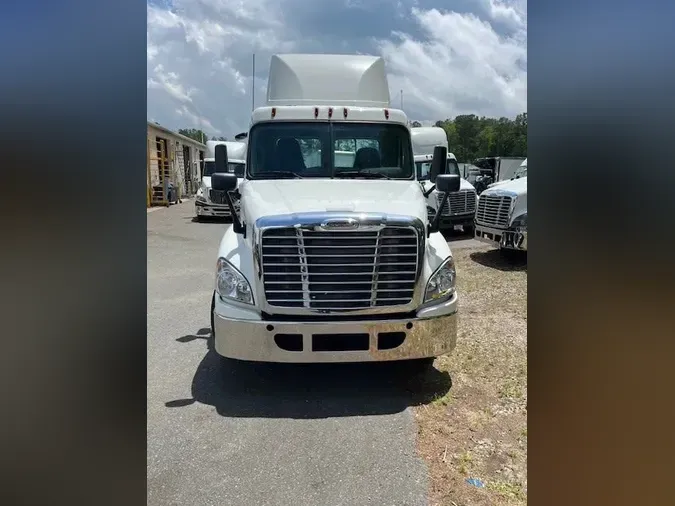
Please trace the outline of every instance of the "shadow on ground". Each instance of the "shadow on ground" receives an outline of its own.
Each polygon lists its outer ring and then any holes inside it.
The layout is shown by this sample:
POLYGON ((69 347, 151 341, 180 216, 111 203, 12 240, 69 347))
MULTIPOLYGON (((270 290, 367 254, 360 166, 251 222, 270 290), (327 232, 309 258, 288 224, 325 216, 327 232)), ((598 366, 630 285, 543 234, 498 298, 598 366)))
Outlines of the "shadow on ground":
POLYGON ((484 266, 504 271, 523 271, 527 270, 527 252, 493 249, 486 251, 472 252, 469 256, 474 261, 484 266))
POLYGON ((474 235, 472 231, 467 232, 463 230, 461 231, 457 231, 450 229, 446 230, 442 230, 441 232, 446 241, 450 243, 454 241, 473 239, 474 235))
POLYGON ((232 417, 289 418, 301 419, 386 414, 401 412, 409 406, 424 404, 446 394, 452 386, 450 375, 431 367, 419 374, 404 363, 326 364, 277 364, 242 362, 222 358, 215 351, 209 329, 202 329, 195 334, 178 338, 178 342, 189 343, 199 339, 206 344, 207 352, 194 375, 191 391, 193 398, 169 401, 165 405, 169 408, 186 407, 196 402, 214 406, 221 416, 232 417))
POLYGON ((196 216, 190 216, 183 218, 188 221, 195 223, 204 224, 231 224, 232 220, 228 218, 224 218, 204 216, 198 219, 196 216))

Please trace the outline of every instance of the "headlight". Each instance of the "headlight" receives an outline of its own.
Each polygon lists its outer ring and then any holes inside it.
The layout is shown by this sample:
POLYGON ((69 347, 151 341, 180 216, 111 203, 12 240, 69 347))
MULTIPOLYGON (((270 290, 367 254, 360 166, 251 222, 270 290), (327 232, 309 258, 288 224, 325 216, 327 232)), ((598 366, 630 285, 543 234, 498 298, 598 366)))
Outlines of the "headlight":
POLYGON ((452 257, 448 257, 436 270, 429 280, 427 284, 425 292, 424 303, 449 297, 455 292, 456 276, 454 261, 452 257))
POLYGON ((206 198, 202 195, 198 194, 196 197, 196 200, 202 202, 206 202, 206 198))
POLYGON ((242 274, 224 258, 219 258, 217 263, 216 282, 216 291, 221 298, 229 299, 248 304, 253 304, 253 298, 250 284, 242 274))
POLYGON ((526 229, 527 227, 527 213, 524 213, 516 218, 512 223, 512 227, 518 229, 526 229))

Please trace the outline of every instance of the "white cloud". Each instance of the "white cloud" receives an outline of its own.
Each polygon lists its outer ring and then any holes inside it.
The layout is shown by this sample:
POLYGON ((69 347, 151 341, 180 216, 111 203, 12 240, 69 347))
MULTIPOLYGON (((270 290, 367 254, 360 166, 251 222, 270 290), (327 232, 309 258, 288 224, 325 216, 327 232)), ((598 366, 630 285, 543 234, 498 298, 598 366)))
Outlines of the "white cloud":
POLYGON ((490 24, 472 14, 461 14, 454 12, 441 12, 435 9, 424 11, 413 9, 414 20, 421 26, 425 39, 421 40, 402 33, 396 33, 393 40, 379 40, 379 47, 388 64, 391 91, 404 89, 404 108, 411 116, 425 120, 431 118, 442 119, 460 114, 472 114, 494 116, 505 115, 511 117, 526 110, 526 96, 527 74, 525 68, 527 57, 525 32, 516 32, 510 37, 503 37, 497 34, 490 24))
POLYGON ((191 96, 196 90, 192 88, 186 90, 181 82, 180 76, 175 72, 165 72, 163 65, 159 63, 153 70, 154 77, 148 77, 147 84, 149 90, 155 89, 162 90, 170 95, 179 102, 192 102, 192 98, 191 96))
POLYGON ((503 23, 513 29, 524 29, 527 21, 526 10, 527 5, 526 0, 479 0, 483 9, 489 16, 492 20, 503 23))
MULTIPOLYGON (((231 136, 247 128, 251 109, 252 67, 251 54, 256 52, 256 106, 264 101, 270 54, 288 52, 352 52, 382 54, 387 60, 392 98, 396 105, 400 89, 404 89, 404 108, 411 118, 426 122, 466 113, 494 116, 513 116, 526 110, 526 0, 473 0, 474 14, 416 8, 418 0, 398 0, 392 5, 383 1, 345 0, 341 3, 322 3, 314 0, 173 0, 172 8, 148 4, 148 114, 169 128, 198 127, 213 135, 231 136), (376 32, 372 20, 377 16, 390 30, 389 36, 380 23, 376 32), (386 21, 380 19, 388 9, 386 21)), ((466 0, 436 1, 444 5, 459 1, 466 8, 466 0)))

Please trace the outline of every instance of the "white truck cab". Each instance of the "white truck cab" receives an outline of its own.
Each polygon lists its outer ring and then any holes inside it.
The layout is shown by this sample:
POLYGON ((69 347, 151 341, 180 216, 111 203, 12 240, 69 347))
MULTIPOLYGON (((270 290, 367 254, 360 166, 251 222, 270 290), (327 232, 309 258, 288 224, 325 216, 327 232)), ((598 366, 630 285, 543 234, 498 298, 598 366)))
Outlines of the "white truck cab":
POLYGON ((225 199, 224 193, 213 189, 211 177, 215 171, 215 147, 218 145, 225 145, 231 155, 228 160, 228 172, 237 175, 240 182, 243 177, 246 158, 246 142, 234 141, 207 141, 207 155, 204 160, 201 183, 196 195, 195 204, 195 212, 197 220, 207 217, 230 218, 231 214, 230 209, 225 199))
POLYGON ((514 250, 527 251, 527 159, 525 159, 516 170, 511 179, 493 184, 480 194, 476 216, 475 239, 490 244, 503 250, 514 250))
MULTIPOLYGON (((450 194, 441 214, 439 225, 441 230, 450 230, 458 226, 462 226, 465 232, 473 233, 475 212, 477 203, 477 197, 475 189, 468 181, 461 176, 456 156, 448 151, 446 173, 460 175, 460 186, 459 191, 450 194)), ((418 179, 421 183, 427 196, 427 207, 430 216, 435 214, 438 209, 440 194, 434 190, 434 185, 429 179, 431 163, 434 147, 438 145, 448 147, 447 135, 443 128, 437 127, 415 127, 411 129, 414 157, 418 179)))
MULTIPOLYGON (((233 213, 233 225, 226 230, 218 250, 211 313, 215 350, 219 355, 233 359, 274 362, 352 362, 406 360, 426 366, 437 356, 451 352, 456 344, 458 299, 453 258, 446 240, 428 220, 425 198, 416 177, 410 130, 404 112, 390 107, 389 88, 382 58, 363 55, 287 54, 271 58, 266 105, 253 110, 249 133, 245 176, 240 184, 227 170, 228 147, 216 146, 217 173, 212 176, 213 188, 225 192, 233 213)), ((447 155, 446 147, 437 146, 431 172, 439 191, 454 192, 459 188, 459 176, 443 174, 447 155)))

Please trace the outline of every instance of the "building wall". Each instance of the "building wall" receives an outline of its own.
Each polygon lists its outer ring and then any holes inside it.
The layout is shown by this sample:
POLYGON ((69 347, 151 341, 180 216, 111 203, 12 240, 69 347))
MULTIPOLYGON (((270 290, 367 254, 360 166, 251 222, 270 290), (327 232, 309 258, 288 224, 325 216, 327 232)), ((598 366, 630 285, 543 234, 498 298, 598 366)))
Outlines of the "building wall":
POLYGON ((160 184, 159 164, 156 144, 158 139, 164 139, 167 145, 169 172, 170 181, 179 188, 180 196, 189 196, 195 193, 199 185, 199 167, 200 151, 205 152, 205 146, 163 129, 154 127, 149 122, 147 135, 150 175, 150 185, 154 186, 160 184), (186 181, 185 159, 184 154, 188 155, 189 162, 186 181), (184 151, 184 147, 188 148, 186 154, 184 151))

